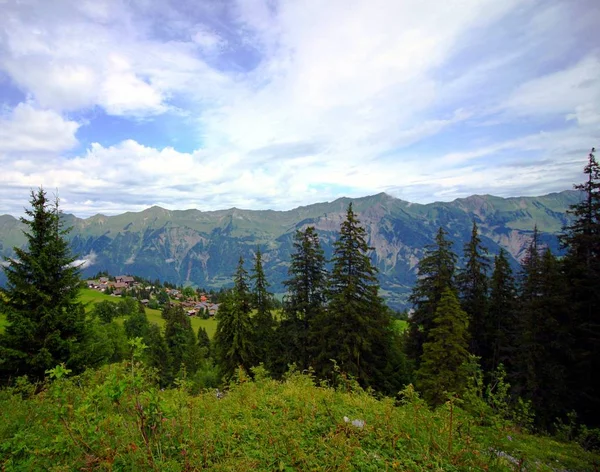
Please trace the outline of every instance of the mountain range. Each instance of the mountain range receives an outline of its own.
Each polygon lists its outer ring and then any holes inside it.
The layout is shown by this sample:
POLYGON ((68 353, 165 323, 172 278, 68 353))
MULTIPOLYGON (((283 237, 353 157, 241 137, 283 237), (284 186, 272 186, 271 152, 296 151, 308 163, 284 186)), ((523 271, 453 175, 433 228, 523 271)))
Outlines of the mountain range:
MULTIPOLYGON (((140 212, 129 212, 114 216, 97 215, 83 219, 70 214, 63 214, 66 226, 73 227, 68 236, 74 252, 83 263, 81 272, 87 277, 104 269, 113 275, 130 274, 183 285, 190 284, 208 289, 231 285, 234 271, 240 255, 244 257, 248 270, 252 264, 253 253, 260 247, 266 273, 274 293, 282 294, 295 232, 310 225, 316 226, 327 257, 331 256, 340 225, 350 201, 367 232, 373 260, 378 270, 383 295, 391 307, 399 309, 407 307, 407 298, 417 276, 416 267, 427 245, 432 243, 439 227, 446 229, 457 253, 461 258, 463 245, 469 240, 473 221, 478 225, 483 243, 488 248, 491 258, 502 248, 507 250, 515 267, 523 255, 536 224, 543 243, 560 253, 557 235, 569 220, 568 207, 581 199, 577 191, 565 191, 539 197, 500 198, 488 195, 477 195, 448 202, 421 204, 406 202, 383 193, 356 199, 341 198, 332 202, 318 203, 286 211, 229 209, 216 211, 182 210, 171 211, 155 206, 140 212)), ((24 225, 11 215, 0 215, 0 256, 13 256, 13 247, 25 245, 24 225)))

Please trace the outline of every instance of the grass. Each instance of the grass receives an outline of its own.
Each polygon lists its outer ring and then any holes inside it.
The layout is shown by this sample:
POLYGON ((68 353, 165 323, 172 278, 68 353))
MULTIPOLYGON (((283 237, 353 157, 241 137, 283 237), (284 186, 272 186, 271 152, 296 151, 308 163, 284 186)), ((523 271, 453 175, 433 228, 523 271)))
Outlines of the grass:
POLYGON ((283 382, 272 381, 257 369, 254 381, 242 374, 237 382, 230 385, 224 398, 218 399, 212 390, 192 396, 183 384, 177 388, 161 390, 148 378, 139 364, 123 363, 88 371, 74 379, 62 378, 44 386, 33 396, 34 386, 20 385, 17 389, 0 391, 0 470, 154 470, 175 471, 210 470, 219 471, 246 470, 269 471, 423 471, 580 471, 593 470, 600 457, 583 450, 577 445, 526 434, 513 427, 482 427, 478 420, 452 403, 432 411, 418 397, 410 387, 406 389, 401 403, 389 398, 378 399, 350 385, 336 389, 317 385, 311 376, 293 373, 283 382))

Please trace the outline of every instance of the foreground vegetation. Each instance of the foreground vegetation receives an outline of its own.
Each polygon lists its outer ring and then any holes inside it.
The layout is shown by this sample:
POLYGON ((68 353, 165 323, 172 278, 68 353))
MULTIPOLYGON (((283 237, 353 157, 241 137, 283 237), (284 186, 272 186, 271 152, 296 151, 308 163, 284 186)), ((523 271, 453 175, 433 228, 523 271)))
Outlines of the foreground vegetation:
POLYGON ((254 380, 239 372, 222 399, 211 390, 191 396, 186 380, 178 380, 176 388, 161 390, 141 363, 135 361, 90 369, 78 377, 66 378, 64 369, 58 367, 49 373, 55 379, 37 387, 20 381, 16 387, 0 391, 0 467, 4 470, 154 470, 169 471, 209 469, 215 471, 238 470, 346 470, 379 471, 383 470, 438 471, 469 470, 514 471, 596 470, 600 457, 584 451, 577 445, 529 435, 492 416, 487 416, 485 424, 461 408, 456 400, 431 411, 409 385, 401 394, 400 400, 386 398, 379 400, 342 377, 337 388, 316 385, 313 376, 290 373, 282 382, 271 380, 262 368, 254 369, 254 380))

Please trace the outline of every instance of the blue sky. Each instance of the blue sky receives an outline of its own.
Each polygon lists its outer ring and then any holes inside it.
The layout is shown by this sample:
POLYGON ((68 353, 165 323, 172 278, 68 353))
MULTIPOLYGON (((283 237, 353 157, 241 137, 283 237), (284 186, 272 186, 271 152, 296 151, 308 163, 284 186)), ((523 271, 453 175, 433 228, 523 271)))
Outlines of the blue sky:
POLYGON ((570 188, 578 180, 589 149, 600 144, 600 44, 598 40, 600 2, 591 0, 251 0, 0 0, 0 213, 21 214, 30 190, 39 186, 58 191, 63 209, 79 216, 140 210, 155 204, 171 209, 197 208, 207 210, 231 207, 285 209, 344 196, 357 197, 384 191, 402 199, 422 203, 486 193, 502 196, 538 195, 570 188))

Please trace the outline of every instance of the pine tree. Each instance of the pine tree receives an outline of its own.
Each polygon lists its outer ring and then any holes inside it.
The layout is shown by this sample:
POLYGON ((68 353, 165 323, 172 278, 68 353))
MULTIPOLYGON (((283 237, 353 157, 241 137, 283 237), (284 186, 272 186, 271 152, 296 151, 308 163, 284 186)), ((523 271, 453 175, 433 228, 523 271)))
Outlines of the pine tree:
POLYGON ((63 363, 75 372, 81 371, 87 362, 85 352, 80 352, 87 334, 84 307, 78 300, 80 285, 79 269, 74 265, 75 258, 71 254, 65 237, 69 230, 63 227, 58 199, 51 203, 42 187, 37 192, 31 191, 31 209, 24 210, 29 219, 24 217, 20 220, 29 228, 25 233, 27 241, 27 249, 14 247, 16 259, 5 259, 7 265, 3 268, 7 278, 7 287, 0 292, 0 311, 6 314, 8 325, 0 339, 0 370, 5 378, 26 375, 33 379, 43 379, 46 370, 63 363))
POLYGON ((460 295, 461 307, 469 315, 470 339, 470 353, 480 357, 482 365, 488 366, 492 355, 486 330, 488 311, 488 279, 489 263, 487 259, 487 250, 482 246, 476 223, 473 222, 472 232, 470 241, 464 245, 464 253, 466 260, 466 267, 457 275, 457 284, 460 295))
POLYGON ((452 251, 452 243, 446 239, 447 233, 444 229, 440 227, 436 236, 434 244, 426 246, 425 254, 418 264, 418 279, 409 298, 414 307, 414 311, 409 320, 409 337, 407 343, 407 351, 411 359, 418 365, 423 351, 423 344, 427 340, 429 332, 434 326, 434 320, 438 304, 445 289, 449 288, 456 293, 454 276, 457 258, 456 254, 452 251))
POLYGON ((450 393, 460 395, 466 387, 468 374, 464 366, 470 355, 468 349, 468 314, 462 310, 453 290, 447 288, 442 291, 442 296, 437 306, 433 321, 434 327, 429 331, 427 340, 424 344, 420 367, 417 373, 417 385, 425 400, 432 405, 441 405, 450 393))
POLYGON ((290 278, 283 283, 288 291, 284 305, 284 318, 280 325, 278 337, 281 341, 279 345, 284 346, 283 365, 294 363, 303 370, 308 368, 310 364, 310 358, 314 351, 311 346, 319 328, 314 322, 323 312, 325 304, 325 293, 327 281, 324 252, 320 244, 319 237, 314 227, 310 226, 303 231, 296 231, 294 243, 294 251, 291 255, 291 261, 288 273, 290 278))
POLYGON ((255 256, 253 271, 251 278, 253 285, 253 290, 252 295, 254 308, 256 309, 256 313, 253 318, 254 330, 254 340, 258 361, 264 363, 269 369, 272 363, 275 321, 272 313, 273 303, 273 295, 267 291, 269 286, 265 276, 262 263, 262 253, 258 247, 255 256))
POLYGON ((569 291, 569 301, 571 317, 570 323, 573 340, 572 352, 573 364, 570 370, 570 384, 573 391, 573 407, 578 411, 579 415, 587 424, 600 425, 600 379, 597 374, 600 370, 600 166, 595 157, 595 148, 591 149, 584 172, 587 178, 584 184, 575 185, 575 189, 580 190, 583 195, 582 201, 572 206, 570 212, 574 219, 572 223, 564 228, 560 241, 567 251, 563 264, 569 291))
POLYGON ((244 267, 244 259, 240 257, 234 280, 234 288, 232 293, 224 295, 216 315, 217 327, 214 339, 215 356, 223 378, 227 379, 231 378, 237 369, 241 367, 247 371, 255 365, 256 351, 254 344, 254 328, 251 316, 250 294, 247 280, 248 276, 244 267))
POLYGON ((379 286, 376 276, 376 269, 372 264, 368 254, 371 249, 366 242, 366 233, 357 218, 350 203, 347 211, 346 218, 341 227, 339 239, 334 243, 333 267, 329 283, 327 309, 319 319, 319 337, 316 344, 317 356, 316 363, 317 373, 324 377, 331 375, 333 367, 331 360, 335 360, 343 372, 354 377, 364 386, 371 386, 381 388, 387 366, 387 355, 390 348, 391 320, 387 309, 378 295, 379 286))
POLYGON ((494 372, 502 362, 507 371, 513 371, 513 359, 516 355, 516 341, 518 321, 516 306, 516 286, 512 271, 505 250, 501 249, 499 254, 494 258, 494 269, 490 283, 490 296, 489 311, 485 328, 485 334, 486 344, 490 346, 491 358, 482 365, 487 372, 494 372))

